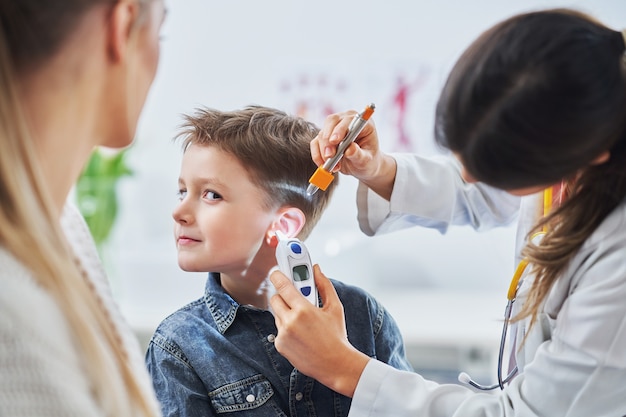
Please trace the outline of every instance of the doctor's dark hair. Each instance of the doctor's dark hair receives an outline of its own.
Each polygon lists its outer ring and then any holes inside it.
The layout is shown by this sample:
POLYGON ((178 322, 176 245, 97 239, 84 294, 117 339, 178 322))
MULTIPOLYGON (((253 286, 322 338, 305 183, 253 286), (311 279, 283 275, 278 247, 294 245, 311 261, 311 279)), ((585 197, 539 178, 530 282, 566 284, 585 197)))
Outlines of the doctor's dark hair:
POLYGON ((311 157, 310 143, 320 131, 318 127, 300 117, 293 116, 276 109, 255 105, 233 111, 223 111, 207 108, 196 109, 193 114, 184 116, 185 120, 178 138, 183 140, 182 145, 185 153, 191 144, 206 146, 215 146, 233 156, 247 169, 250 180, 260 188, 266 197, 264 203, 267 208, 290 206, 300 208, 306 216, 306 222, 299 235, 300 240, 306 239, 320 218, 329 201, 338 182, 338 177, 333 181, 326 191, 318 191, 312 196, 307 195, 306 189, 309 184, 308 180, 317 168, 311 157))
POLYGON ((529 244, 522 252, 530 261, 537 276, 528 300, 516 319, 531 316, 534 323, 541 304, 555 281, 583 243, 606 217, 626 197, 626 79, 625 42, 621 32, 609 29, 587 15, 566 8, 517 15, 484 32, 463 54, 451 72, 437 104, 435 134, 438 143, 455 153, 469 174, 479 181, 507 190, 550 185, 566 180, 570 197, 537 225, 535 231, 546 225, 548 231, 539 245, 529 244), (607 152, 611 153, 607 162, 593 162, 607 152))

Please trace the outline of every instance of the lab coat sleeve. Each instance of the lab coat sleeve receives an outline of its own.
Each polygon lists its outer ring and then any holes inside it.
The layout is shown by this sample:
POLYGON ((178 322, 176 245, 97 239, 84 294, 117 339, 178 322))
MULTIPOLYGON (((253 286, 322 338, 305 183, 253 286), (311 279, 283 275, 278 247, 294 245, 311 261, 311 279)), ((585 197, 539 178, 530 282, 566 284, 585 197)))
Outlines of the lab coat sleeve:
POLYGON ((508 224, 515 220, 519 209, 520 199, 505 192, 483 184, 468 184, 463 181, 458 164, 452 158, 443 156, 427 158, 411 154, 393 154, 397 164, 396 178, 390 201, 385 200, 360 182, 357 191, 358 220, 361 230, 368 235, 381 234, 418 225, 435 229, 444 234, 450 225, 470 225, 478 231, 508 224))
POLYGON ((377 416, 412 417, 454 417, 506 416, 513 415, 508 404, 494 395, 485 393, 475 393, 469 389, 459 385, 449 384, 438 384, 427 380, 415 373, 397 370, 379 361, 370 360, 365 369, 357 386, 348 417, 372 417, 377 416), (462 407, 464 403, 475 399, 480 396, 484 409, 479 413, 472 407, 468 408, 462 407))
POLYGON ((536 361, 529 370, 515 378, 505 390, 486 393, 475 392, 468 388, 453 384, 439 384, 426 380, 418 374, 395 369, 373 358, 366 367, 357 386, 348 417, 379 417, 383 416, 408 417, 549 417, 557 416, 576 417, 601 416, 623 416, 626 411, 625 389, 623 383, 624 371, 607 367, 598 368, 578 353, 568 352, 547 342, 541 348, 536 361))
POLYGON ((626 303, 626 206, 624 202, 593 234, 584 244, 553 287, 541 313, 547 334, 543 337, 534 337, 543 331, 543 323, 534 325, 517 357, 526 359, 520 374, 503 390, 490 393, 480 393, 460 385, 441 385, 426 380, 417 374, 399 371, 375 360, 370 360, 359 380, 352 403, 349 417, 363 416, 426 417, 553 417, 626 416, 626 303))

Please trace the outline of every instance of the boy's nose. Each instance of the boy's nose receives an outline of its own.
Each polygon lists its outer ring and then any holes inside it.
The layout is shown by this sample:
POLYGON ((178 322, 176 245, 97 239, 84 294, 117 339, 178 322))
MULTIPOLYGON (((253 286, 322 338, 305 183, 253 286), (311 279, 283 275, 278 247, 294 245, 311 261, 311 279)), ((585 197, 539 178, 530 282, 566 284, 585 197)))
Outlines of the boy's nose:
POLYGON ((173 219, 178 223, 185 224, 189 224, 192 220, 191 211, 187 209, 184 201, 181 201, 174 209, 172 213, 173 219))

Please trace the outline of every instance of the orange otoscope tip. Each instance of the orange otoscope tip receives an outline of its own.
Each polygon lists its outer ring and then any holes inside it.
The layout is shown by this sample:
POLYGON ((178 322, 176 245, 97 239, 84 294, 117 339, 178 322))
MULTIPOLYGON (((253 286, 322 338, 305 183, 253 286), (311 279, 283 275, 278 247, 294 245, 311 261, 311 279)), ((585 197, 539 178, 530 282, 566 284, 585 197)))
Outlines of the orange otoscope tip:
POLYGON ((334 178, 333 174, 327 171, 321 165, 309 179, 309 183, 312 184, 323 191, 325 191, 333 180, 334 178))
POLYGON ((362 119, 367 120, 365 121, 369 120, 373 113, 374 113, 375 107, 372 103, 371 105, 367 106, 361 114, 362 119))

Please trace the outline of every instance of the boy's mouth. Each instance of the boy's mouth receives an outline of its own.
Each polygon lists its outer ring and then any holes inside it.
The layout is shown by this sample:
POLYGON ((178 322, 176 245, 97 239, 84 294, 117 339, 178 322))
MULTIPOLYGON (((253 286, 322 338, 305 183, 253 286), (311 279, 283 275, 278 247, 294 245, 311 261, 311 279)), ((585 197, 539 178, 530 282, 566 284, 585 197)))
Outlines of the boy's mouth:
POLYGON ((180 245, 187 245, 200 242, 201 241, 187 236, 185 235, 180 235, 177 240, 177 243, 180 245))

